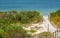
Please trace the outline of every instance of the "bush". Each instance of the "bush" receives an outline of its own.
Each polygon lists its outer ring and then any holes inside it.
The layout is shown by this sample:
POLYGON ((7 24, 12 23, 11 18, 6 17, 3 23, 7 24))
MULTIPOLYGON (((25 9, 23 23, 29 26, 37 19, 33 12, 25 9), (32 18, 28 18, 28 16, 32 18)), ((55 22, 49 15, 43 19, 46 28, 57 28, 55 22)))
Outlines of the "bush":
POLYGON ((58 10, 55 12, 50 13, 50 20, 52 24, 56 24, 54 26, 56 27, 57 25, 59 29, 60 27, 60 10, 58 10))
POLYGON ((43 32, 39 34, 39 38, 52 38, 52 34, 49 32, 43 32))
POLYGON ((0 38, 5 38, 5 34, 4 30, 0 29, 0 38))
POLYGON ((6 31, 6 38, 25 38, 29 36, 27 33, 26 29, 25 31, 21 26, 12 26, 8 27, 8 29, 6 31))
POLYGON ((30 30, 31 34, 32 33, 36 32, 36 30, 30 30))
POLYGON ((31 35, 28 35, 26 30, 21 27, 23 26, 13 25, 0 25, 1 29, 0 27, 0 38, 27 38, 29 36, 31 35))

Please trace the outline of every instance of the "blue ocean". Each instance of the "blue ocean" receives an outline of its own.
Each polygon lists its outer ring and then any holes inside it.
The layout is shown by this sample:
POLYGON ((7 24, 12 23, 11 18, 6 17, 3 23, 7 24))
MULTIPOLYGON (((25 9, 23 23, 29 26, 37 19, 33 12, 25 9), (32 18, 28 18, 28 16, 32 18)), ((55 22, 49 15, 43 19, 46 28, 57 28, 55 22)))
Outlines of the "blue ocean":
POLYGON ((42 15, 48 15, 50 13, 60 9, 60 0, 0 0, 0 11, 4 11, 15 10, 19 11, 22 10, 35 10, 39 11, 42 15))

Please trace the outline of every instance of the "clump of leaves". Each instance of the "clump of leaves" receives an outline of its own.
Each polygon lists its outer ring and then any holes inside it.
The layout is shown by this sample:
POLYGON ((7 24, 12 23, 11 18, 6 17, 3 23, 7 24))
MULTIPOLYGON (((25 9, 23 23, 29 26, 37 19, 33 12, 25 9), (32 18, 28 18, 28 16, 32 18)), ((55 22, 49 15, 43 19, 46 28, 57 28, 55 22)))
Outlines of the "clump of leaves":
POLYGON ((39 34, 38 37, 41 38, 52 38, 52 34, 49 32, 43 32, 39 34))

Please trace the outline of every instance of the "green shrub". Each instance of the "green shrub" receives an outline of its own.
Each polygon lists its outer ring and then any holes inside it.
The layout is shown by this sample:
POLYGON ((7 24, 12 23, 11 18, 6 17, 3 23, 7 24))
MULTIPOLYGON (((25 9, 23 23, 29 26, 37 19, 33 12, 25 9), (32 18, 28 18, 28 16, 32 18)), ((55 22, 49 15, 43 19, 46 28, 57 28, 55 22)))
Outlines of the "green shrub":
POLYGON ((43 32, 39 34, 39 38, 52 38, 52 34, 49 32, 43 32))
POLYGON ((36 32, 36 30, 28 30, 32 33, 36 32))
POLYGON ((5 34, 4 30, 0 29, 0 38, 5 38, 5 34))

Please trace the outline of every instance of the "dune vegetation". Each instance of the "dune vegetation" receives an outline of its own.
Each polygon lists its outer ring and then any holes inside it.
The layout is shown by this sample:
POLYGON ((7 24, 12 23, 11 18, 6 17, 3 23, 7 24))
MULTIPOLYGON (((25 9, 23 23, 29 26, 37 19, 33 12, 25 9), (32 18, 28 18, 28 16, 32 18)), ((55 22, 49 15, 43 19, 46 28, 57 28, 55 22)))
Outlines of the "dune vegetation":
POLYGON ((43 32, 39 34, 39 38, 52 38, 52 33, 48 32, 43 32))
POLYGON ((1 12, 0 13, 0 19, 1 17, 0 21, 2 24, 2 22, 6 24, 14 23, 19 22, 22 24, 31 23, 36 23, 41 21, 42 19, 42 17, 38 11, 20 11, 20 12, 13 10, 13 11, 1 12))
MULTIPOLYGON (((21 12, 13 10, 11 11, 0 12, 0 38, 30 38, 30 35, 26 33, 28 32, 24 29, 23 30, 23 25, 21 24, 26 24, 37 23, 42 21, 42 17, 38 11, 19 11, 21 12)), ((32 31, 33 31, 33 30, 32 29, 32 31)))
POLYGON ((52 24, 54 24, 56 28, 57 27, 60 28, 60 10, 57 10, 57 11, 50 13, 49 18, 52 24))

